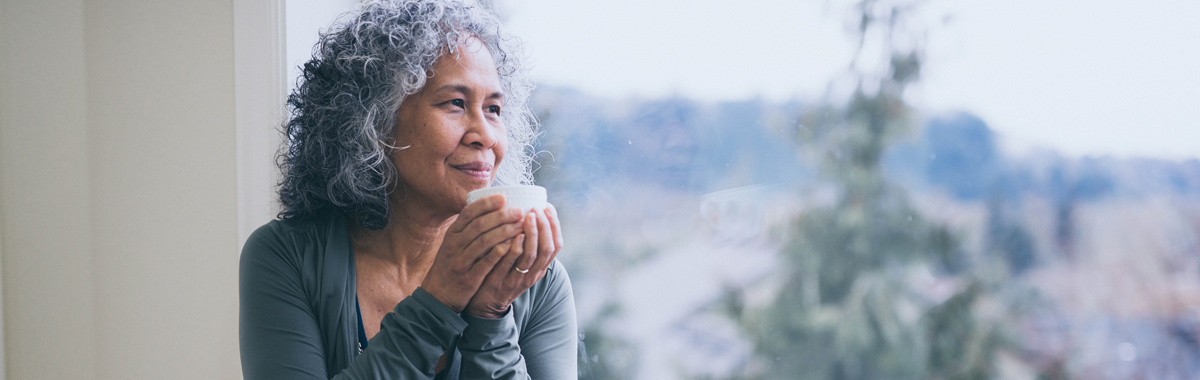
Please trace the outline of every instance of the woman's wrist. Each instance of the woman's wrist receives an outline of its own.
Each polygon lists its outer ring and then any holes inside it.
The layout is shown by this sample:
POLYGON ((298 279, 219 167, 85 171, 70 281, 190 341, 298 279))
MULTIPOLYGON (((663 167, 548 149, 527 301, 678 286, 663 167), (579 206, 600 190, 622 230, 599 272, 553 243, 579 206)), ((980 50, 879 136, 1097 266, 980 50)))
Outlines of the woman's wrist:
POLYGON ((446 297, 442 296, 436 287, 431 287, 426 284, 423 284, 418 288, 423 290, 436 300, 452 310, 456 313, 460 313, 464 311, 467 305, 459 305, 450 303, 446 297))
POLYGON ((506 316, 511 308, 511 303, 501 308, 490 308, 479 310, 471 310, 469 307, 466 311, 466 313, 474 317, 484 319, 500 319, 506 316))

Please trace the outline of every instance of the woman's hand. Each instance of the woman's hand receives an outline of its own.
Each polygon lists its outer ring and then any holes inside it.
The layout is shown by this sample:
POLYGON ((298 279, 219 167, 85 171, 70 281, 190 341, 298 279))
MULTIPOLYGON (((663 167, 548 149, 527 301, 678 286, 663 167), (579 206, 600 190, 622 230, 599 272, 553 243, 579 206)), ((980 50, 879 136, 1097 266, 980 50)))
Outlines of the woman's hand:
POLYGON ((559 221, 555 209, 552 205, 538 212, 529 212, 522 220, 523 232, 515 237, 510 244, 499 244, 492 250, 500 252, 503 256, 490 272, 466 307, 466 311, 475 317, 490 318, 500 318, 505 314, 513 301, 543 277, 549 265, 561 250, 563 243, 559 221))
POLYGON ((434 261, 420 287, 456 312, 461 312, 476 293, 484 279, 505 255, 506 251, 494 249, 497 245, 513 238, 523 230, 521 210, 503 208, 506 199, 500 195, 494 195, 472 203, 465 207, 448 229, 434 261))

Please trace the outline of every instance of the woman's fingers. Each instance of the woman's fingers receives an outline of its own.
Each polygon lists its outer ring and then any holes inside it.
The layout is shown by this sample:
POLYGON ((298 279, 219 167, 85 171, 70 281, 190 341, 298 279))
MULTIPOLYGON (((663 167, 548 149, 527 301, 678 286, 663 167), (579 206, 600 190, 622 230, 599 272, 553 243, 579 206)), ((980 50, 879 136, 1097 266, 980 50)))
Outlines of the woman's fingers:
POLYGON ((553 230, 546 215, 542 213, 537 213, 537 223, 538 229, 541 233, 539 237, 539 257, 543 256, 547 256, 556 250, 555 246, 553 230))
POLYGON ((561 232, 561 225, 555 208, 552 204, 548 204, 548 207, 544 210, 550 222, 553 231, 555 246, 555 253, 559 252, 563 248, 564 242, 561 232))
POLYGON ((519 223, 506 224, 484 233, 474 241, 468 251, 491 250, 476 262, 471 270, 471 277, 480 279, 480 286, 465 309, 474 315, 495 318, 503 313, 512 302, 537 282, 545 277, 547 269, 556 257, 562 246, 561 230, 555 210, 549 208, 541 210, 535 210, 524 215, 519 223), (510 239, 508 229, 512 226, 518 226, 518 232, 513 232, 510 239), (496 240, 502 242, 495 248, 489 248, 496 240))
POLYGON ((476 285, 481 285, 491 271, 496 267, 497 263, 507 256, 509 249, 505 248, 498 249, 494 247, 492 249, 488 249, 484 255, 478 260, 468 272, 468 276, 475 280, 476 285))
POLYGON ((534 219, 532 214, 527 214, 522 224, 524 232, 521 236, 522 247, 521 245, 522 255, 515 269, 520 269, 526 271, 531 270, 534 264, 534 261, 537 255, 537 236, 538 232, 534 223, 534 219))
POLYGON ((539 252, 539 241, 541 233, 537 228, 535 212, 529 212, 524 220, 524 227, 526 238, 524 249, 527 256, 529 256, 528 265, 521 269, 532 270, 536 263, 535 260, 539 252))
POLYGON ((487 232, 507 224, 518 222, 521 218, 521 211, 510 208, 495 210, 477 217, 464 228, 461 233, 463 246, 467 246, 487 232))
POLYGON ((473 221, 479 216, 502 208, 506 201, 502 195, 496 194, 479 200, 467 205, 460 213, 455 222, 451 224, 450 232, 457 233, 464 231, 472 221, 473 221))
POLYGON ((513 249, 516 254, 516 259, 514 263, 514 268, 523 268, 528 269, 532 261, 527 249, 525 249, 526 239, 526 235, 523 232, 515 237, 512 245, 513 249))
POLYGON ((538 231, 541 232, 539 239, 538 256, 533 269, 537 271, 538 276, 535 278, 540 278, 543 271, 547 268, 549 263, 553 258, 556 251, 552 236, 550 223, 545 214, 538 213, 537 222, 538 231))
POLYGON ((503 251, 503 255, 499 262, 496 264, 495 268, 510 268, 517 264, 522 255, 523 249, 518 249, 518 244, 523 242, 522 234, 519 234, 513 238, 500 243, 493 250, 499 249, 503 251))
MULTIPOLYGON (((507 223, 485 232, 466 246, 463 251, 467 259, 477 263, 489 254, 494 246, 505 240, 515 237, 522 229, 522 224, 518 223, 507 223)), ((494 265, 496 260, 493 260, 489 266, 494 265)))

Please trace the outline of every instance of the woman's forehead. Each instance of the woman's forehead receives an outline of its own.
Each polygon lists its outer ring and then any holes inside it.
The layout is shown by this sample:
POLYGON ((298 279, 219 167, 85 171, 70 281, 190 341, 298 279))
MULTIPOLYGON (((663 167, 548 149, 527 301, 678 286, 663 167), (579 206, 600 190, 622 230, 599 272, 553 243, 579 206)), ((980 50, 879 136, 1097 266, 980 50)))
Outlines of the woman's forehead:
POLYGON ((498 71, 490 50, 483 42, 476 37, 471 36, 462 40, 452 53, 445 54, 438 58, 433 67, 427 87, 436 92, 441 91, 458 89, 485 90, 489 92, 500 92, 500 84, 498 71), (474 87, 484 87, 481 89, 474 89, 474 87))

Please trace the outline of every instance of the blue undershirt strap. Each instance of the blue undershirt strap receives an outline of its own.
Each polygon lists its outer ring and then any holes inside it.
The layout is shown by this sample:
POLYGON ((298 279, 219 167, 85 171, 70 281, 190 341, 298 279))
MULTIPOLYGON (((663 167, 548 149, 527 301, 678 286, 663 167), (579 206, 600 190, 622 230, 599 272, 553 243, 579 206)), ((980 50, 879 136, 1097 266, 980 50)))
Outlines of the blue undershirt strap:
POLYGON ((361 313, 361 309, 357 295, 356 296, 356 312, 358 315, 358 327, 359 353, 366 349, 368 345, 368 340, 366 337, 365 330, 363 322, 361 313))

